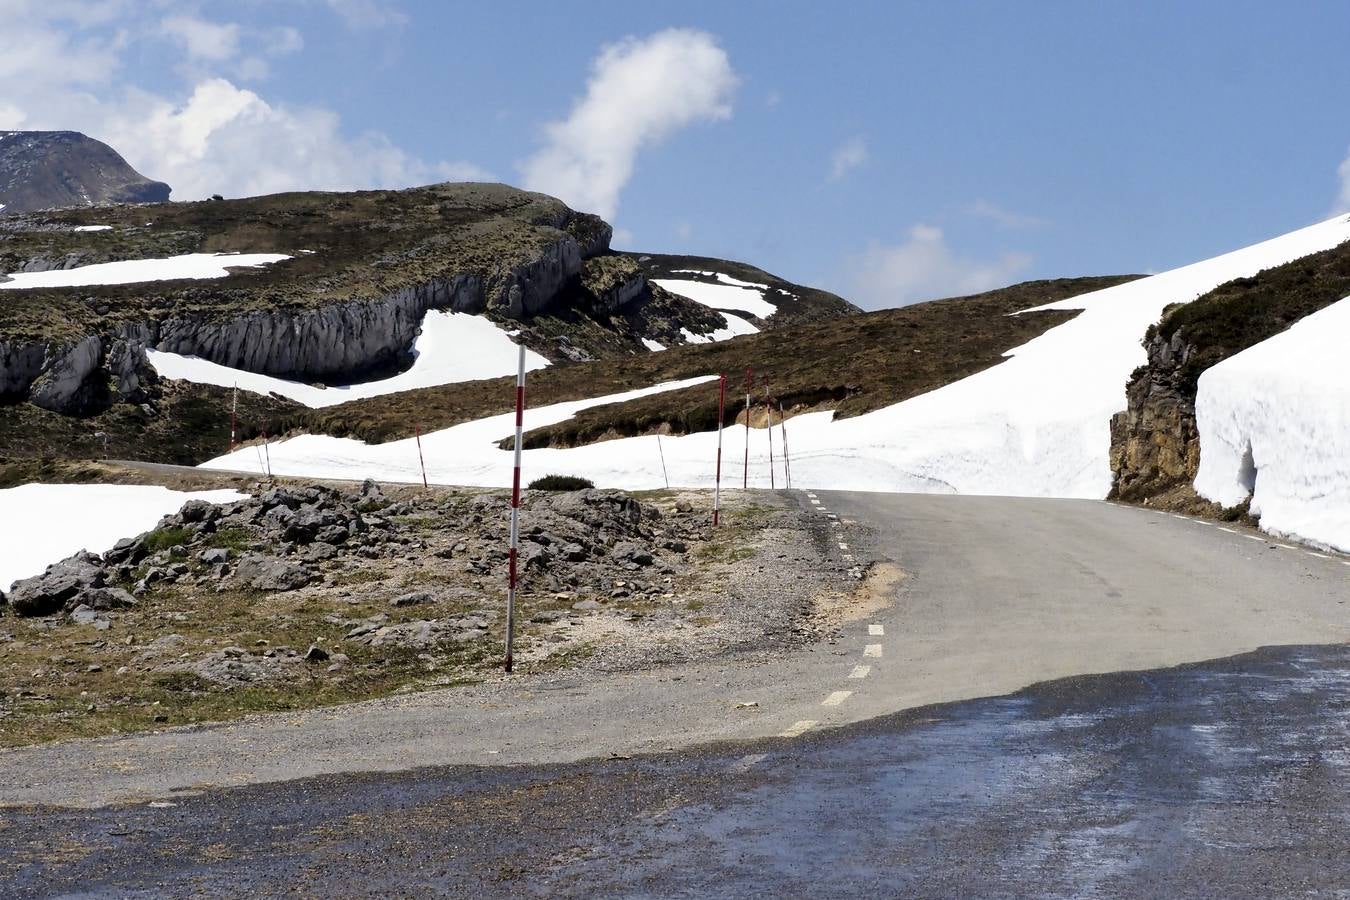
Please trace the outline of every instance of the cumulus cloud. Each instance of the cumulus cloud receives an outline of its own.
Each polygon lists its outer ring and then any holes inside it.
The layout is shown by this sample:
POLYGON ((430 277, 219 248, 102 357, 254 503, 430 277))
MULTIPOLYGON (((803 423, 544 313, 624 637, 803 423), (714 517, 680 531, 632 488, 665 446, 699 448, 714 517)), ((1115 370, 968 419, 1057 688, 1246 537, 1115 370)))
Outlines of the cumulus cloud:
POLYGON ((388 27, 405 25, 408 21, 407 15, 400 10, 396 4, 379 0, 326 0, 327 6, 344 21, 347 26, 354 29, 361 29, 375 27, 388 27))
POLYGON ((833 181, 839 180, 853 170, 866 163, 870 157, 864 137, 856 136, 846 141, 834 150, 832 155, 829 179, 833 181))
POLYGON ((631 177, 639 151, 694 123, 727 119, 732 113, 731 99, 738 81, 726 54, 708 33, 687 29, 667 29, 644 39, 630 38, 604 48, 594 61, 586 90, 565 119, 546 126, 546 145, 520 165, 526 187, 558 196, 573 206, 611 219, 616 213, 621 192, 631 177))
POLYGON ((976 293, 1009 284, 1032 263, 1031 257, 1022 253, 1006 253, 993 261, 980 261, 959 256, 949 246, 941 228, 925 224, 912 226, 905 241, 894 245, 873 244, 850 261, 851 298, 865 308, 874 309, 902 306, 925 300, 976 293))
MULTIPOLYGON (((257 43, 256 52, 272 56, 301 50, 304 42, 299 30, 287 27, 252 31, 188 16, 153 19, 144 5, 109 1, 77 5, 63 0, 0 0, 0 16, 9 24, 11 12, 16 14, 11 32, 15 51, 0 54, 0 81, 7 89, 0 107, 0 128, 79 130, 109 143, 143 174, 170 183, 176 199, 197 199, 214 194, 240 196, 289 190, 400 187, 435 181, 491 179, 488 173, 468 163, 417 159, 377 132, 351 133, 331 109, 278 103, 234 83, 232 77, 264 74, 248 43, 257 43), (135 46, 128 34, 170 39, 182 49, 183 89, 148 91, 122 77, 121 60, 135 46)), ((370 4, 369 16, 386 9, 383 4, 370 4)), ((350 4, 358 15, 366 4, 350 4)))
POLYGON ((160 24, 160 33, 178 42, 185 50, 190 59, 220 62, 234 58, 239 52, 240 27, 236 24, 210 22, 191 15, 175 15, 165 18, 160 24))

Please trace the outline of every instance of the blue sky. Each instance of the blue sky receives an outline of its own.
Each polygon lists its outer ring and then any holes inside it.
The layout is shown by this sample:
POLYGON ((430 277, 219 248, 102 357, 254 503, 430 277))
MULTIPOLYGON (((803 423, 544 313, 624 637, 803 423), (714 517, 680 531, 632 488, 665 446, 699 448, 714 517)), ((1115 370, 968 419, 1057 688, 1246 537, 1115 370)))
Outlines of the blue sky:
POLYGON ((177 186, 176 198, 294 187, 349 187, 488 175, 511 183, 576 184, 534 160, 560 140, 548 123, 566 122, 605 70, 596 60, 607 46, 631 68, 614 70, 580 122, 613 190, 598 195, 588 182, 570 190, 610 213, 624 247, 738 258, 877 307, 1029 278, 1166 269, 1322 219, 1350 201, 1342 167, 1350 144, 1350 60, 1344 51, 1350 7, 1341 3, 995 3, 588 2, 567 4, 284 0, 198 3, 0 0, 0 27, 34 50, 0 66, 0 127, 73 128, 107 139, 147 173, 177 186), (626 107, 609 103, 659 50, 653 82, 626 107), (632 151, 616 164, 605 156, 627 142, 632 151))

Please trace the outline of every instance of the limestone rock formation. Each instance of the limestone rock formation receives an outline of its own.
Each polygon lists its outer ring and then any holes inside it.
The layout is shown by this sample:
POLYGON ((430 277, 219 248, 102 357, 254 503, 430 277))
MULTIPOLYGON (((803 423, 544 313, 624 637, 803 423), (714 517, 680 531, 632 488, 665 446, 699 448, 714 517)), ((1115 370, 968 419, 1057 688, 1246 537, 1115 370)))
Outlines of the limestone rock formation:
POLYGON ((0 131, 0 213, 13 214, 44 209, 128 203, 154 203, 168 201, 171 189, 168 185, 142 176, 108 145, 77 132, 61 131, 0 131))

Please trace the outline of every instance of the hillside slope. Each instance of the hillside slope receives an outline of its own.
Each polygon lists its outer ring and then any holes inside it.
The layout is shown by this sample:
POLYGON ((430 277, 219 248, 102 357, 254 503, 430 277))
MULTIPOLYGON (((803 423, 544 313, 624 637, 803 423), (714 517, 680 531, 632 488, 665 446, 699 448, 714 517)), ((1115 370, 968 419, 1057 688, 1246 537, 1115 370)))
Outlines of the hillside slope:
POLYGON ((131 203, 156 203, 168 201, 171 188, 166 184, 146 178, 134 169, 112 147, 77 132, 59 131, 0 131, 0 213, 15 214, 47 209, 131 203))

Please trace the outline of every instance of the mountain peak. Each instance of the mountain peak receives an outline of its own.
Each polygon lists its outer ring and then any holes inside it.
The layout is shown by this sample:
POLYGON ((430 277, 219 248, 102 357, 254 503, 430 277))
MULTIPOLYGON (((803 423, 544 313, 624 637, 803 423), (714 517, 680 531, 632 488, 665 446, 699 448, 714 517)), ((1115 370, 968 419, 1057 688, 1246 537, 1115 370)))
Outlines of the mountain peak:
POLYGON ((171 189, 167 184, 148 179, 132 168, 120 154, 106 144, 75 131, 0 131, 0 213, 21 213, 44 209, 122 203, 167 202, 171 189))

